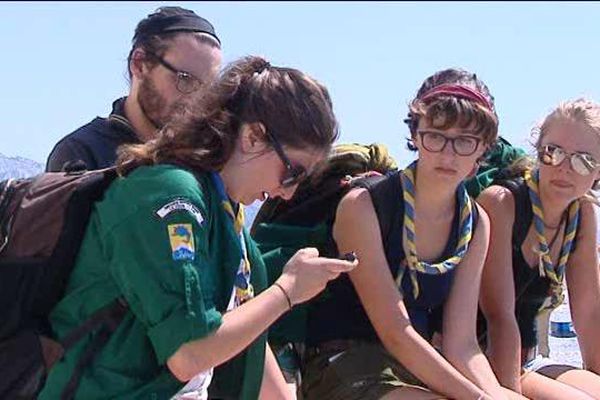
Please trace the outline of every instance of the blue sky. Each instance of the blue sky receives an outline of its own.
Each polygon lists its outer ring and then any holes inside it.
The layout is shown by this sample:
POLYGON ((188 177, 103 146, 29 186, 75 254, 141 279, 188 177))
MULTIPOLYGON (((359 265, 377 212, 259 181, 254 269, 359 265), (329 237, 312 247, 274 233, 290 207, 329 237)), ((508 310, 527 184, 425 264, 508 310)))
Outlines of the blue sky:
POLYGON ((600 3, 581 3, 401 2, 313 2, 309 3, 173 2, 86 3, 2 2, 0 6, 1 91, 0 153, 10 156, 18 155, 44 162, 53 145, 63 136, 98 115, 109 113, 112 100, 127 93, 126 60, 135 26, 139 20, 161 5, 180 5, 193 10, 213 22, 223 43, 226 63, 246 54, 264 55, 274 64, 297 67, 313 75, 330 89, 341 128, 341 141, 384 142, 402 164, 412 157, 403 144, 408 131, 402 122, 407 106, 423 79, 440 68, 461 67, 474 71, 487 83, 495 97, 503 135, 516 144, 526 145, 530 128, 561 100, 585 95, 600 101, 600 3))

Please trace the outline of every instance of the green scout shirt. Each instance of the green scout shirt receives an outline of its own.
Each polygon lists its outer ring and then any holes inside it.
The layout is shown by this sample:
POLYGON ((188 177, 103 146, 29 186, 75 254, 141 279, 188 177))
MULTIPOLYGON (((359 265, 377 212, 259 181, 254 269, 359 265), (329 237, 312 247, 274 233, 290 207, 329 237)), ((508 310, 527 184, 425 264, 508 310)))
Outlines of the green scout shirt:
MULTIPOLYGON (((234 278, 240 262, 241 247, 230 218, 223 210, 219 196, 208 174, 196 178, 189 172, 170 165, 139 168, 114 182, 105 194, 104 200, 95 205, 65 296, 52 312, 51 324, 60 338, 88 318, 92 313, 120 296, 125 298, 130 308, 123 321, 83 374, 75 397, 83 399, 168 399, 183 386, 166 368, 166 361, 183 343, 209 335, 220 326, 232 291, 234 278)), ((258 399, 263 372, 266 337, 264 333, 241 354, 215 370, 210 393, 223 398, 258 399)), ((57 400, 92 334, 66 353, 64 358, 51 370, 40 400, 57 400)), ((258 250, 244 229, 251 267, 251 281, 257 293, 266 287, 266 271, 258 250)))

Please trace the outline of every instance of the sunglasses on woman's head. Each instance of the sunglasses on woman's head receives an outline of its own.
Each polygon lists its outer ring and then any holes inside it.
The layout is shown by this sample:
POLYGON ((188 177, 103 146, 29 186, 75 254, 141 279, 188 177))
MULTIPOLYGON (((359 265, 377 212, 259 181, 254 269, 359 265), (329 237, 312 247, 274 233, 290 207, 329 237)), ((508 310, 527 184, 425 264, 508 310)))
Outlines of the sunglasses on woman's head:
POLYGON ((542 164, 550 166, 559 166, 567 158, 569 158, 571 169, 582 176, 586 176, 593 172, 595 168, 597 168, 599 164, 590 154, 579 152, 568 153, 558 145, 548 144, 538 149, 538 159, 542 164))

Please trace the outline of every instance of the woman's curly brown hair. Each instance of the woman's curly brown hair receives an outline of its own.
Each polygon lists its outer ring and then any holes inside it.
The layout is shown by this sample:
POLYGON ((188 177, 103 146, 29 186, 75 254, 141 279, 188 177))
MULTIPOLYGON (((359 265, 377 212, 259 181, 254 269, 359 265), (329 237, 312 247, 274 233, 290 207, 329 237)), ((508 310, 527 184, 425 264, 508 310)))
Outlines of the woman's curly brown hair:
POLYGON ((494 99, 485 83, 478 78, 476 74, 460 69, 451 68, 439 71, 425 80, 419 89, 414 99, 410 102, 408 115, 404 122, 408 124, 411 135, 407 143, 409 150, 417 150, 412 142, 415 137, 419 119, 425 119, 433 127, 444 130, 454 127, 466 128, 472 126, 477 134, 481 136, 484 143, 489 146, 497 140, 499 123, 494 104, 494 99), (444 84, 456 84, 470 87, 483 95, 491 106, 491 110, 479 103, 470 100, 447 95, 440 95, 433 100, 425 103, 420 100, 423 94, 434 88, 444 84))

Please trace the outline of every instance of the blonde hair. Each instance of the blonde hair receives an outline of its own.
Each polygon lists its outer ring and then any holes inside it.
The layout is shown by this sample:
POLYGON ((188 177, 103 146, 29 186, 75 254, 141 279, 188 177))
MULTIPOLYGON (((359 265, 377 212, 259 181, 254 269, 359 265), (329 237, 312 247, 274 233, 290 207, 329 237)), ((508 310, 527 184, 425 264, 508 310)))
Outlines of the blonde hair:
MULTIPOLYGON (((532 137, 536 149, 539 149, 542 139, 552 125, 560 121, 568 121, 581 124, 587 128, 600 138, 600 104, 589 99, 583 98, 561 102, 557 107, 544 118, 541 124, 532 131, 532 137)), ((596 181, 592 189, 583 197, 595 204, 600 205, 596 191, 600 188, 600 182, 596 181)), ((535 162, 525 162, 521 164, 521 168, 526 169, 531 169, 535 166, 535 162)))
POLYGON ((536 150, 540 146, 542 138, 548 131, 551 126, 558 121, 570 121, 582 124, 600 137, 600 104, 589 99, 583 98, 561 102, 551 113, 546 116, 541 124, 531 133, 535 140, 535 144, 536 150))
MULTIPOLYGON (((532 129, 531 136, 531 143, 534 147, 534 151, 538 150, 543 138, 553 124, 560 121, 569 121, 579 123, 583 125, 600 137, 600 104, 589 99, 583 98, 565 101, 561 103, 547 115, 543 119, 539 124, 532 129)), ((537 164, 536 156, 532 154, 521 158, 517 160, 508 168, 507 177, 511 177, 522 176, 525 171, 534 169, 537 164)), ((594 202, 598 204, 596 198, 598 197, 595 192, 590 191, 586 197, 592 196, 594 202)), ((591 190, 599 190, 599 184, 597 181, 591 190)))

